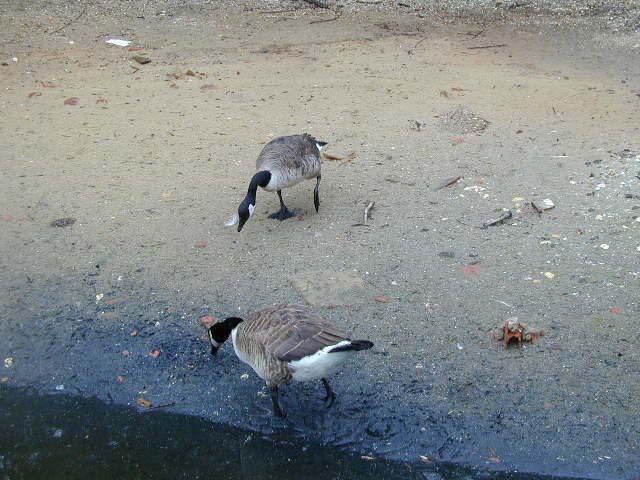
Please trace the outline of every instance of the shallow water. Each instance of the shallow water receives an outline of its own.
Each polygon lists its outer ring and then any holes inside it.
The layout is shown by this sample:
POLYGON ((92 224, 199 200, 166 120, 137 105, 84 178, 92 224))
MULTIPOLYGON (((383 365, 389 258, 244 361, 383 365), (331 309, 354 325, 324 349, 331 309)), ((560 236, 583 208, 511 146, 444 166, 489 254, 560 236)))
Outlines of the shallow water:
POLYGON ((334 448, 308 444, 289 438, 270 438, 235 428, 211 423, 199 418, 155 411, 142 414, 131 408, 105 404, 99 400, 56 395, 41 396, 22 389, 0 387, 0 422, 3 426, 0 436, 0 472, 10 479, 135 478, 309 479, 352 479, 399 478, 441 480, 464 480, 494 478, 528 480, 551 478, 525 475, 479 473, 441 465, 418 467, 370 459, 344 453, 334 448))

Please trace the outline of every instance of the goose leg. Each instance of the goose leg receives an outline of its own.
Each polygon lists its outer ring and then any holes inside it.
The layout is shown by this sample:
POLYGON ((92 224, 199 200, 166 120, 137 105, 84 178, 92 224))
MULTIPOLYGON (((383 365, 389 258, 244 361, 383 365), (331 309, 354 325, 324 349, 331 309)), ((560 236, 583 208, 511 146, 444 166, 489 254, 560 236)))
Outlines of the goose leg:
POLYGON ((270 389, 270 394, 273 406, 273 411, 275 416, 281 417, 285 417, 286 415, 281 406, 278 399, 278 386, 273 386, 268 388, 270 389))
POLYGON ((333 403, 336 397, 335 393, 328 382, 327 378, 322 378, 322 381, 324 386, 326 390, 326 396, 322 399, 326 402, 325 403, 326 408, 330 408, 333 403))
POLYGON ((280 210, 277 212, 272 213, 274 214, 269 215, 269 218, 276 219, 282 221, 295 216, 295 213, 291 212, 285 205, 282 197, 281 190, 277 191, 279 197, 280 203, 280 210))
POLYGON ((319 198, 319 186, 321 179, 321 175, 317 175, 317 182, 316 186, 314 190, 314 205, 317 213, 318 212, 319 212, 320 199, 319 198))

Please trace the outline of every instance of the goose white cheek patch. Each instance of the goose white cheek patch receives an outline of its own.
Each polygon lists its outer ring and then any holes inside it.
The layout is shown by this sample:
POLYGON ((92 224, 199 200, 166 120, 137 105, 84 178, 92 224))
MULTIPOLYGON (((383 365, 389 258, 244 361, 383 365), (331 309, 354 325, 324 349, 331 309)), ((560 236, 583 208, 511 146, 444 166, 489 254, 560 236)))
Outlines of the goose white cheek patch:
POLYGON ((322 151, 323 145, 321 145, 318 143, 316 143, 316 145, 319 151, 322 151))
POLYGON ((251 217, 253 215, 255 207, 253 206, 255 205, 249 204, 248 208, 249 210, 249 216, 251 217))

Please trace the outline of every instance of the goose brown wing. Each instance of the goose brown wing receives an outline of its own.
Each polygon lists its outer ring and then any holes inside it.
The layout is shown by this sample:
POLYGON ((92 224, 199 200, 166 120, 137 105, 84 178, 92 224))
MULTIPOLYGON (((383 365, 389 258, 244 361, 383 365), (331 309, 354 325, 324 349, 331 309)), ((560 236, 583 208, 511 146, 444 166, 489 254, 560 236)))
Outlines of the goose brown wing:
POLYGON ((263 337, 264 347, 273 355, 280 360, 289 362, 294 361, 313 354, 325 347, 336 344, 346 339, 345 332, 323 319, 306 307, 298 305, 280 305, 276 307, 271 307, 269 312, 263 311, 268 319, 268 334, 263 337))
POLYGON ((317 151, 313 137, 307 134, 302 135, 297 135, 278 137, 270 141, 263 149, 260 153, 256 161, 256 170, 271 168, 296 169, 302 167, 305 162, 318 162, 317 151))

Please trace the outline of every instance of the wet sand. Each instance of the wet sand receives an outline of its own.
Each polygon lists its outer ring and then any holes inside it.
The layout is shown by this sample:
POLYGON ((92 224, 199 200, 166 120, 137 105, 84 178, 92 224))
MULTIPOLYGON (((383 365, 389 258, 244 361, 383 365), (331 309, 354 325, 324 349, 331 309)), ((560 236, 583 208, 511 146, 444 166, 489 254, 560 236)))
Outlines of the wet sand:
POLYGON ((52 32, 70 19, 30 7, 1 14, 1 101, 0 268, 0 359, 12 359, 0 371, 1 382, 134 405, 141 396, 157 404, 176 402, 170 410, 268 434, 295 432, 306 441, 409 463, 431 462, 594 478, 634 479, 640 472, 638 459, 640 375, 637 317, 640 269, 639 50, 621 34, 502 25, 435 24, 417 16, 370 12, 310 25, 328 15, 308 10, 269 14, 212 7, 161 14, 104 10, 100 17, 89 12, 60 32, 52 32), (358 337, 371 339, 377 346, 332 380, 339 399, 330 411, 322 409, 320 385, 291 385, 283 389, 287 420, 274 420, 260 380, 225 347, 213 362, 199 322, 201 315, 244 315, 264 304, 305 301, 358 337), (241 200, 261 146, 273 136, 305 131, 331 143, 327 148, 345 158, 324 163, 319 215, 313 209, 313 183, 300 184, 284 195, 288 206, 305 210, 303 217, 280 223, 266 217, 278 207, 277 196, 259 191, 256 213, 240 233, 222 226, 241 200), (538 344, 506 349, 492 339, 492 330, 513 315, 546 333, 538 344), (110 36, 129 39, 145 50, 133 51, 104 44, 110 36), (501 214, 511 209, 512 219, 483 230, 482 223, 501 214), (529 202, 551 198, 556 208, 538 214, 529 202), (369 201, 376 201, 369 226, 357 226, 369 201), (456 184, 436 191, 441 180, 461 175, 456 184), (75 217, 73 225, 54 228, 52 220, 75 217), (148 55, 152 63, 139 65, 133 55, 148 55))

